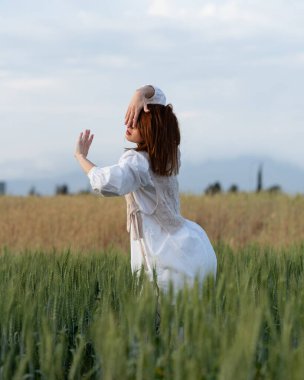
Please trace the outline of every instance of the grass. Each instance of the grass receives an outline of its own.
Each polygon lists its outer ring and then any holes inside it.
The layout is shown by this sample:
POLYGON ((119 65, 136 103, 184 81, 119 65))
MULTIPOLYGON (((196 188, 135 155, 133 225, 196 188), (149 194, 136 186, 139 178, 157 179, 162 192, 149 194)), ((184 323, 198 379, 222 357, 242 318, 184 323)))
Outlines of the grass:
POLYGON ((153 284, 149 283, 143 273, 138 279, 131 274, 129 257, 119 250, 93 251, 54 251, 47 254, 43 251, 2 249, 0 257, 0 328, 1 334, 0 379, 205 379, 241 380, 246 379, 302 379, 304 371, 304 306, 303 299, 304 277, 304 243, 282 248, 249 244, 237 249, 220 242, 215 247, 218 259, 218 272, 216 280, 208 278, 201 289, 197 284, 189 290, 186 286, 178 295, 176 306, 171 305, 172 293, 161 295, 158 301, 153 284), (156 333, 155 324, 157 301, 160 306, 160 334, 156 333))

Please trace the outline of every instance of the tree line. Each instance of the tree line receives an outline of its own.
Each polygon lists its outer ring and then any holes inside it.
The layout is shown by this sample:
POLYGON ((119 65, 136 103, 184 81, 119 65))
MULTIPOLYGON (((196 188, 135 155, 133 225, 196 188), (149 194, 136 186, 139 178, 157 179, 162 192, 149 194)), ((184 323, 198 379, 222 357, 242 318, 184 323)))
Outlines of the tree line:
MULTIPOLYGON (((258 169, 257 176, 256 187, 255 192, 258 193, 264 191, 273 193, 277 193, 282 191, 281 186, 276 184, 264 189, 263 186, 263 169, 261 164, 258 169)), ((210 184, 204 189, 204 193, 208 195, 212 195, 224 192, 222 185, 219 181, 214 181, 216 182, 210 184)), ((55 191, 55 195, 67 195, 71 194, 68 184, 61 184, 56 186, 55 191)), ((227 192, 232 193, 237 193, 240 191, 238 185, 233 183, 228 189, 227 192)), ((0 195, 6 195, 6 183, 0 180, 0 195)), ((39 191, 38 193, 36 189, 33 185, 28 192, 28 196, 40 196, 39 191)), ((78 194, 87 194, 91 192, 90 187, 87 188, 78 192, 78 194)))

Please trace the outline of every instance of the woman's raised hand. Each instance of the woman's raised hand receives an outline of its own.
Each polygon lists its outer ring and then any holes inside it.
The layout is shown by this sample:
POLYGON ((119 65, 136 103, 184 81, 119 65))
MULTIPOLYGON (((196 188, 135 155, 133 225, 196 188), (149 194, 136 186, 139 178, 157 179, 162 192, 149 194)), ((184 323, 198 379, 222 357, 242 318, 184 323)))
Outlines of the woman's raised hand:
POLYGON ((129 104, 127 111, 125 115, 125 125, 128 127, 135 127, 138 119, 139 114, 142 109, 146 112, 150 112, 147 106, 147 98, 151 98, 154 94, 155 92, 154 87, 150 85, 146 85, 136 90, 129 104))
POLYGON ((143 92, 141 89, 137 89, 139 90, 136 90, 129 104, 125 117, 125 125, 128 127, 135 127, 137 122, 138 117, 141 110, 144 109, 145 112, 149 112, 147 105, 147 100, 143 92))
POLYGON ((94 134, 90 134, 90 130, 85 130, 85 132, 81 132, 77 141, 76 148, 74 155, 76 157, 80 155, 82 155, 85 157, 87 157, 89 149, 93 140, 94 134))

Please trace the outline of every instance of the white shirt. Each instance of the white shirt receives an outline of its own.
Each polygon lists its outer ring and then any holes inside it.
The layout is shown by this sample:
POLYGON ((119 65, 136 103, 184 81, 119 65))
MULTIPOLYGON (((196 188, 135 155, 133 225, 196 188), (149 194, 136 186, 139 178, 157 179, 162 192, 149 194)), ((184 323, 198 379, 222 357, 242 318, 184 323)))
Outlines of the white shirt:
MULTIPOLYGON (((181 226, 173 232, 165 226, 160 224, 153 211, 157 202, 156 179, 155 175, 152 171, 147 153, 128 150, 122 155, 117 164, 105 167, 92 167, 88 175, 93 191, 104 196, 121 196, 132 192, 140 210, 142 225, 142 238, 134 241, 134 226, 131 225, 130 235, 131 239, 131 268, 132 272, 138 271, 144 263, 146 257, 148 264, 147 273, 151 281, 153 280, 153 268, 155 268, 157 276, 157 285, 166 292, 169 288, 169 281, 172 280, 175 291, 182 287, 185 280, 191 287, 197 274, 200 283, 209 274, 216 276, 217 264, 216 256, 213 248, 204 229, 197 224, 180 216, 178 191, 170 195, 175 197, 174 202, 177 208, 176 214, 184 220, 181 226)), ((163 177, 164 188, 166 186, 166 181, 177 182, 177 176, 163 177)))

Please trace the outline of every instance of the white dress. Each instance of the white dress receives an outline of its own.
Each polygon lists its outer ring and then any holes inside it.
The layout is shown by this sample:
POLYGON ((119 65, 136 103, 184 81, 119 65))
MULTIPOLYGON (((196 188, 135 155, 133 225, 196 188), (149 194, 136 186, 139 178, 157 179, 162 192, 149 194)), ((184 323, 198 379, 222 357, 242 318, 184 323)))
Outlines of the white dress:
POLYGON ((140 271, 142 264, 151 281, 153 281, 153 268, 157 276, 157 284, 164 292, 168 292, 170 279, 172 280, 175 292, 183 286, 185 281, 192 286, 196 275, 201 283, 209 273, 216 277, 217 263, 216 255, 205 231, 197 224, 180 216, 180 209, 177 177, 173 175, 169 177, 155 175, 151 169, 148 154, 144 152, 138 152, 132 149, 125 152, 119 160, 118 164, 106 167, 93 167, 88 173, 88 175, 93 191, 104 196, 126 196, 127 204, 128 228, 130 232, 131 244, 131 272, 140 271))

